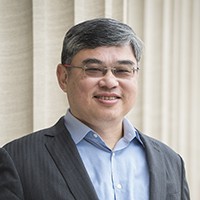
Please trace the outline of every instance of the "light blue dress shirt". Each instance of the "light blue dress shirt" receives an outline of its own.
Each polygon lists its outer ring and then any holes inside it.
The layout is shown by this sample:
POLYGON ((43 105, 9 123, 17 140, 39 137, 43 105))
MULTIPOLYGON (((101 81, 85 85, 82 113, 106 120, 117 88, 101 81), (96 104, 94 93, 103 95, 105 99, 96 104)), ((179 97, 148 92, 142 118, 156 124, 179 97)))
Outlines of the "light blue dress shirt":
POLYGON ((65 120, 65 125, 70 133, 76 145, 86 169, 92 182, 98 196, 100 200, 149 200, 149 175, 148 166, 145 153, 144 146, 136 130, 132 125, 126 118, 123 120, 124 134, 123 138, 120 139, 114 148, 115 149, 110 149, 104 142, 98 134, 90 128, 74 117, 68 109, 68 111, 64 118, 65 120))

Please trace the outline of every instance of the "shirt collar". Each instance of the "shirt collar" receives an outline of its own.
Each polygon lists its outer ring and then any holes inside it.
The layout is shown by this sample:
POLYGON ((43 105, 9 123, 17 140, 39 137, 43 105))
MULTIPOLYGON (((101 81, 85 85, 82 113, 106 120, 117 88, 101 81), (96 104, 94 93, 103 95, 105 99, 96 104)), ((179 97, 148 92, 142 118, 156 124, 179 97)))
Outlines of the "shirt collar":
POLYGON ((124 139, 130 141, 135 138, 143 145, 144 148, 144 145, 137 130, 130 121, 126 118, 125 117, 123 121, 124 133, 124 139))
POLYGON ((66 127, 70 133, 73 140, 74 140, 75 144, 77 144, 86 136, 88 132, 92 131, 93 130, 76 118, 71 114, 70 110, 69 109, 64 117, 64 122, 66 127))
MULTIPOLYGON (((72 138, 76 145, 77 144, 78 144, 81 140, 85 138, 86 135, 90 132, 96 133, 95 132, 95 131, 90 128, 72 115, 70 111, 69 109, 64 117, 64 122, 66 127, 70 133, 72 138)), ((124 132, 124 137, 122 138, 128 142, 132 141, 135 137, 144 147, 144 145, 137 130, 134 127, 127 118, 124 118, 123 122, 124 132)))

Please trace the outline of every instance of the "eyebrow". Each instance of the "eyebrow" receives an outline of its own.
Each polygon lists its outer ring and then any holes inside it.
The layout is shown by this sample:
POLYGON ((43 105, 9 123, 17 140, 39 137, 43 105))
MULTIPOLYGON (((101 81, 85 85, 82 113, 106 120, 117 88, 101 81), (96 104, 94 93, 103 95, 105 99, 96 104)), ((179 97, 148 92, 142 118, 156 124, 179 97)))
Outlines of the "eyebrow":
POLYGON ((136 65, 136 63, 131 60, 119 60, 118 59, 117 64, 133 65, 136 65))
MULTIPOLYGON (((82 61, 82 62, 84 65, 89 64, 104 64, 104 62, 98 59, 94 58, 88 58, 82 61)), ((136 65, 136 63, 131 60, 117 60, 116 64, 121 64, 132 65, 136 65)))
POLYGON ((94 64, 92 63, 98 64, 102 64, 104 63, 100 60, 95 58, 88 58, 84 60, 81 62, 85 65, 86 64, 91 64, 89 63, 94 64))

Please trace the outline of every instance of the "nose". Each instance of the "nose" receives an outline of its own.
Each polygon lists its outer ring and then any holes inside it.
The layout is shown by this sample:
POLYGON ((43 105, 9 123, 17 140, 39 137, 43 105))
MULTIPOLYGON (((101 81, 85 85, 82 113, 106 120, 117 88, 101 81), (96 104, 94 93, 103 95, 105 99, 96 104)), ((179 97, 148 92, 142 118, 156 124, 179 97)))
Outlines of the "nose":
POLYGON ((110 89, 115 88, 119 85, 118 79, 116 78, 110 68, 105 74, 99 81, 99 86, 102 87, 110 89))

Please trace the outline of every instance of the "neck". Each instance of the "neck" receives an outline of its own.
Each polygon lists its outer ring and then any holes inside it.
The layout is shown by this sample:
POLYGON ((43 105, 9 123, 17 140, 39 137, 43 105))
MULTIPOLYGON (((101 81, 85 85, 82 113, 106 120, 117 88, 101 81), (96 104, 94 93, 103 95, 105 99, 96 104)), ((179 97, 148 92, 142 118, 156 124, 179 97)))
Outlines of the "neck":
POLYGON ((123 136, 123 129, 122 122, 119 123, 114 125, 114 124, 109 123, 108 125, 104 124, 100 126, 88 125, 96 132, 97 132, 104 141, 109 148, 112 149, 114 148, 116 144, 123 136))

